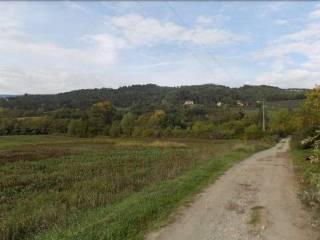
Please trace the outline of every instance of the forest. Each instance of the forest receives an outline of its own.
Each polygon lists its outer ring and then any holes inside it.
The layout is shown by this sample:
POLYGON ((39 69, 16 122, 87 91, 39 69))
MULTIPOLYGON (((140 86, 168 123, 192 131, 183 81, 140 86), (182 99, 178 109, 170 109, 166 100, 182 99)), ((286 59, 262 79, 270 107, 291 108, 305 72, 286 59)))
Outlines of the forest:
POLYGON ((296 117, 296 110, 305 97, 306 89, 282 89, 270 86, 251 86, 247 85, 237 88, 232 88, 219 85, 201 85, 174 87, 162 87, 151 84, 146 85, 136 85, 114 89, 107 88, 82 90, 50 95, 32 95, 26 94, 21 96, 3 97, 0 101, 0 135, 14 135, 65 134, 81 137, 91 137, 101 135, 115 137, 194 137, 218 139, 224 139, 244 137, 250 139, 260 138, 263 134, 262 129, 262 101, 266 107, 267 134, 284 136, 298 128, 298 121, 287 121, 296 117))

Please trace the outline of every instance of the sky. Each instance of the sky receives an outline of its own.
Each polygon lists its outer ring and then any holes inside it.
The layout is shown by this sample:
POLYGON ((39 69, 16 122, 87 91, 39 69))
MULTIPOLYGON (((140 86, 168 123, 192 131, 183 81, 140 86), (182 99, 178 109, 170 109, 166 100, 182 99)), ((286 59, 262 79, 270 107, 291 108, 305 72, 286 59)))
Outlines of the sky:
POLYGON ((151 83, 163 86, 172 86, 206 84, 218 84, 236 87, 246 84, 255 85, 270 85, 286 88, 311 88, 320 82, 320 2, 286 1, 282 2, 226 1, 109 1, 50 1, 46 2, 36 1, 0 1, 0 94, 22 94, 26 93, 41 94, 64 92, 77 89, 96 88, 106 87, 111 88, 136 84, 146 84, 151 83))

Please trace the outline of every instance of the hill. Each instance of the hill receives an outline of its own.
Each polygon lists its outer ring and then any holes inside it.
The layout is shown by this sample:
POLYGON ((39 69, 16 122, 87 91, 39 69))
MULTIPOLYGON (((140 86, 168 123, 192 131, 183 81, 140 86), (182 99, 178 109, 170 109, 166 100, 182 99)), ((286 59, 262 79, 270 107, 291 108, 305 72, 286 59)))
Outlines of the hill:
POLYGON ((0 94, 0 99, 5 98, 9 98, 17 96, 18 95, 12 95, 4 94, 0 94))
POLYGON ((239 100, 249 105, 255 104, 257 100, 265 99, 267 101, 278 101, 303 99, 306 89, 282 89, 277 87, 261 85, 262 86, 251 86, 247 85, 237 88, 232 88, 224 86, 211 84, 203 85, 186 86, 176 87, 163 87, 151 84, 146 85, 137 85, 122 87, 115 89, 108 88, 94 89, 86 89, 56 94, 40 95, 32 95, 26 94, 22 96, 12 97, 6 100, 0 100, 0 106, 7 108, 25 110, 34 110, 51 111, 60 108, 73 108, 86 109, 96 102, 108 100, 116 107, 123 108, 146 106, 150 107, 162 104, 167 104, 172 106, 179 105, 185 101, 190 100, 207 107, 220 102, 231 105, 235 105, 237 100, 239 100))

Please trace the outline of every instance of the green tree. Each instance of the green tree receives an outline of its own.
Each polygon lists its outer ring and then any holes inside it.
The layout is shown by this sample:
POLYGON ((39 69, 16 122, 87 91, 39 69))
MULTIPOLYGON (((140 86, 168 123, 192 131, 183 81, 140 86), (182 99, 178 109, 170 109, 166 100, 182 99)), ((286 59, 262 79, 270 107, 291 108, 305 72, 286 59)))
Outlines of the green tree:
POLYGON ((310 126, 313 128, 319 128, 320 124, 320 86, 317 86, 312 90, 307 93, 307 97, 303 104, 303 108, 304 124, 306 126, 310 126))
POLYGON ((118 121, 114 121, 111 126, 111 127, 109 131, 110 136, 113 137, 119 137, 121 135, 121 131, 120 122, 118 121))
POLYGON ((214 127, 212 123, 209 123, 198 121, 194 123, 191 129, 192 133, 192 135, 197 136, 207 137, 211 136, 213 131, 214 127))
POLYGON ((261 137, 262 135, 262 130, 257 126, 259 125, 253 124, 252 124, 246 128, 245 131, 245 135, 246 139, 257 139, 261 137))
POLYGON ((75 120, 71 120, 68 126, 68 134, 71 135, 81 137, 88 137, 88 123, 86 121, 79 119, 75 120))
POLYGON ((123 133, 127 136, 131 136, 133 132, 135 124, 136 116, 132 112, 128 112, 128 113, 124 115, 120 123, 120 126, 123 133))
POLYGON ((102 134, 104 132, 106 125, 110 125, 112 122, 113 118, 115 114, 115 110, 110 102, 106 101, 102 102, 99 102, 95 104, 92 105, 88 111, 88 118, 89 116, 88 123, 88 134, 93 136, 98 134, 102 134))
POLYGON ((284 137, 290 134, 291 134, 297 130, 299 124, 299 120, 295 114, 291 111, 290 111, 286 109, 279 111, 275 113, 275 115, 270 124, 271 132, 281 137, 284 137))
POLYGON ((166 114, 165 113, 163 110, 157 110, 153 112, 153 113, 150 117, 147 123, 147 127, 153 129, 159 129, 162 125, 165 119, 166 114))

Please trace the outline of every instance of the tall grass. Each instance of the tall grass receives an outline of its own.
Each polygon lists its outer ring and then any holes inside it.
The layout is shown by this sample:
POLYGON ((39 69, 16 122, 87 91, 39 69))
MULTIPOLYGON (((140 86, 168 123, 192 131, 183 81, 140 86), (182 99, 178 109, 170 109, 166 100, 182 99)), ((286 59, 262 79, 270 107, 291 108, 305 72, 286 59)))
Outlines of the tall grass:
MULTIPOLYGON (((218 162, 213 161, 214 157, 221 157, 225 155, 235 146, 235 160, 254 151, 250 146, 248 151, 242 144, 240 149, 238 140, 221 142, 191 140, 175 142, 171 140, 162 143, 158 141, 154 142, 139 140, 119 140, 101 139, 84 140, 60 137, 44 141, 32 137, 30 141, 24 136, 22 140, 15 136, 10 145, 4 144, 3 149, 0 141, 0 172, 0 240, 32 238, 41 233, 63 230, 72 229, 90 216, 94 216, 93 222, 102 220, 102 224, 110 230, 105 230, 104 236, 118 236, 104 239, 128 239, 131 234, 136 235, 151 219, 159 216, 159 209, 170 209, 169 204, 173 205, 187 194, 190 188, 194 189, 197 179, 201 182, 204 179, 201 174, 208 175, 210 166, 217 166, 223 162, 224 167, 234 160, 218 162), (194 182, 180 182, 184 177, 188 179, 189 174, 194 182), (134 225, 126 230, 121 230, 119 234, 117 228, 126 228, 126 224, 134 225), (207 166, 200 175, 195 174, 202 166, 207 166), (147 199, 146 205, 142 207, 139 202, 147 199), (130 215, 131 208, 140 209, 130 215), (108 211, 104 212, 115 207, 119 212, 108 211), (127 238, 121 238, 120 233, 127 238)), ((73 239, 95 239, 93 235, 90 227, 86 224, 85 228, 90 230, 79 233, 81 237, 73 239)), ((94 228, 101 226, 99 222, 94 228)))

